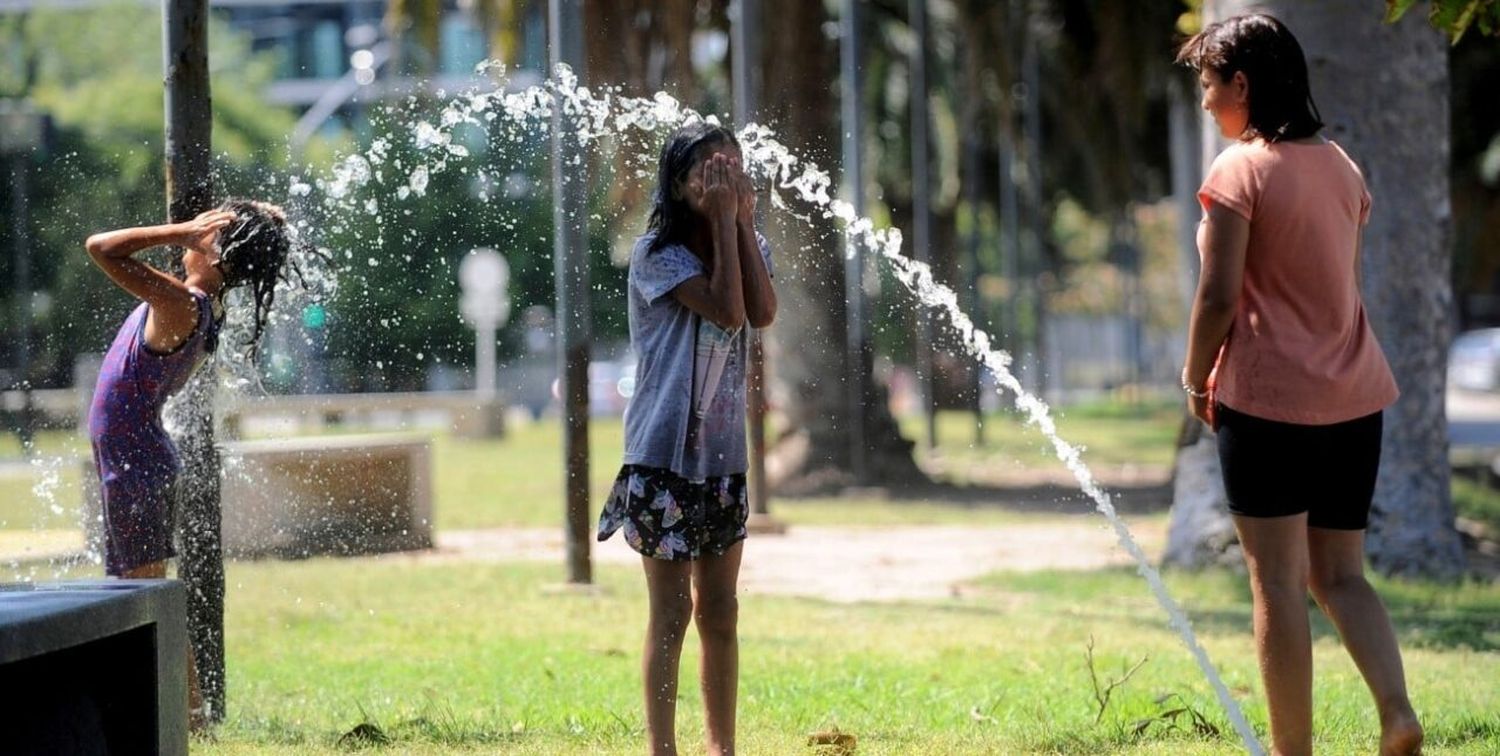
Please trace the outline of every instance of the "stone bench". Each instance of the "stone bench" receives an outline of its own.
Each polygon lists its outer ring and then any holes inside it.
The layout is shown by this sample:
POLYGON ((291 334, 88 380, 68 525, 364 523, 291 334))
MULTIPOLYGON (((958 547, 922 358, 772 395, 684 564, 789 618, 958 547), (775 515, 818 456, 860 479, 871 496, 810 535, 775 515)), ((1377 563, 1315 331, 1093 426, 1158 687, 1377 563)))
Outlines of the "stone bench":
MULTIPOLYGON (((223 442, 219 445, 223 470, 221 535, 224 556, 245 558, 367 554, 430 548, 432 544, 432 483, 430 441, 420 436, 362 436, 354 435, 223 442)), ((97 482, 91 460, 86 460, 86 502, 90 544, 100 545, 97 482)))
POLYGON ((159 580, 106 580, 64 583, 0 585, 0 720, 5 723, 0 738, 0 750, 7 754, 151 753, 172 755, 188 753, 186 594, 180 582, 159 580))
POLYGON ((435 391, 337 394, 241 396, 222 396, 218 416, 226 438, 238 438, 246 427, 257 423, 285 425, 288 433, 332 427, 390 427, 408 429, 420 426, 446 430, 466 439, 503 436, 506 403, 498 397, 482 397, 471 391, 435 391))
POLYGON ((430 442, 423 437, 339 436, 228 442, 221 445, 224 473, 222 492, 222 538, 226 556, 246 557, 381 553, 432 547, 432 486, 430 442))

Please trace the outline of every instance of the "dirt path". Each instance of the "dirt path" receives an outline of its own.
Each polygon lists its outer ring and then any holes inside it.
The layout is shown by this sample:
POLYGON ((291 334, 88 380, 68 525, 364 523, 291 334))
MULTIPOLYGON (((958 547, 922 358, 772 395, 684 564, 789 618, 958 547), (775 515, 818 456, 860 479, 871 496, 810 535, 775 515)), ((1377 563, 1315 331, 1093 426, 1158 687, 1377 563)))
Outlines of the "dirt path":
MULTIPOLYGON (((794 526, 785 535, 752 535, 746 546, 740 584, 745 593, 801 596, 844 602, 926 599, 964 595, 974 580, 995 571, 1082 570, 1129 564, 1129 559, 1101 518, 1070 516, 1009 525, 964 526, 940 525, 873 527, 794 526)), ((426 564, 532 562, 564 562, 563 534, 556 528, 501 528, 438 532, 433 550, 382 555, 372 558, 426 564)), ((0 539, 0 567, 10 566, 19 575, 29 566, 76 559, 82 547, 82 534, 75 531, 31 531, 0 539)), ((1129 518, 1133 533, 1153 560, 1159 554, 1165 539, 1165 519, 1129 518)), ((618 537, 594 546, 593 557, 597 564, 636 565, 640 558, 618 537)))
MULTIPOLYGON (((741 582, 745 593, 805 596, 844 602, 919 599, 962 595, 975 578, 1000 570, 1091 569, 1130 563, 1102 520, 1071 518, 1059 521, 1001 526, 795 527, 783 535, 752 535, 746 546, 741 582)), ((385 557, 423 562, 463 562, 549 561, 563 562, 563 538, 558 529, 527 528, 441 532, 433 552, 385 557)), ((594 559, 601 564, 636 564, 640 558, 617 537, 595 547, 594 559)), ((1158 555, 1165 538, 1165 523, 1158 520, 1132 523, 1132 529, 1149 555, 1158 555)))

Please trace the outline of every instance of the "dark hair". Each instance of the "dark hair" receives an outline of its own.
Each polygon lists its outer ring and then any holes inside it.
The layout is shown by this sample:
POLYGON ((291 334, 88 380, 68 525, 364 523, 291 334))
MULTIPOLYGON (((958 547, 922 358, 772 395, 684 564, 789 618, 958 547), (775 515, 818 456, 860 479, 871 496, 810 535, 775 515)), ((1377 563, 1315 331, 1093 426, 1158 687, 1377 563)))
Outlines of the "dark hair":
POLYGON ((1243 72, 1249 83, 1249 129, 1257 136, 1271 142, 1306 138, 1314 135, 1325 126, 1311 95, 1306 61, 1301 46, 1283 23, 1270 15, 1257 13, 1237 16, 1211 24, 1182 44, 1176 55, 1176 62, 1200 71, 1208 70, 1227 82, 1235 72, 1243 72))
POLYGON ((253 363, 258 355, 258 345, 267 323, 275 295, 275 287, 280 279, 292 245, 291 233, 287 226, 285 212, 279 207, 268 203, 240 198, 229 198, 217 209, 235 212, 236 218, 220 232, 218 239, 220 255, 218 265, 223 277, 225 291, 248 285, 254 306, 252 333, 247 344, 247 355, 253 363))
POLYGON ((676 130, 664 143, 659 160, 658 180, 647 230, 655 234, 648 251, 655 252, 670 243, 681 242, 692 224, 692 211, 685 199, 675 194, 674 189, 684 179, 697 161, 700 147, 728 144, 738 148, 739 144, 732 131, 725 127, 702 120, 695 120, 676 130))

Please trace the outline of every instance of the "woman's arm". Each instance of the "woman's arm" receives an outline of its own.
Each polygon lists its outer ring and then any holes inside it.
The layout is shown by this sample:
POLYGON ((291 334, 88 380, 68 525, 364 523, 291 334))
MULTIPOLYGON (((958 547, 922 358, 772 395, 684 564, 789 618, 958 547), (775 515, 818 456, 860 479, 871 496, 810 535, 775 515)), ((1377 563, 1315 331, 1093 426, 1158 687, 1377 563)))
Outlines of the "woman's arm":
POLYGON ((760 329, 769 326, 774 320, 777 310, 777 298, 760 247, 754 227, 756 197, 752 183, 736 161, 733 168, 738 198, 736 225, 747 321, 753 328, 760 329))
MULTIPOLYGON (((1221 348, 1231 329, 1241 293, 1246 250, 1249 234, 1249 220, 1215 202, 1209 208, 1199 228, 1197 237, 1202 261, 1202 271, 1191 314, 1186 362, 1182 376, 1185 387, 1206 395, 1208 377, 1213 370, 1221 348)), ((1195 416, 1211 423, 1209 398, 1189 395, 1189 406, 1195 416)))
POLYGON ((184 223, 129 228, 94 234, 84 243, 90 256, 109 278, 126 291, 146 302, 149 308, 145 337, 147 345, 159 351, 168 351, 187 339, 197 322, 197 308, 185 283, 132 257, 140 251, 162 245, 183 245, 211 255, 214 236, 235 217, 229 211, 210 211, 184 223))
POLYGON ((709 275, 689 278, 672 290, 673 297, 681 304, 724 329, 733 331, 743 326, 746 314, 735 224, 736 201, 727 161, 722 155, 716 155, 704 163, 702 188, 703 206, 708 217, 713 254, 709 275))

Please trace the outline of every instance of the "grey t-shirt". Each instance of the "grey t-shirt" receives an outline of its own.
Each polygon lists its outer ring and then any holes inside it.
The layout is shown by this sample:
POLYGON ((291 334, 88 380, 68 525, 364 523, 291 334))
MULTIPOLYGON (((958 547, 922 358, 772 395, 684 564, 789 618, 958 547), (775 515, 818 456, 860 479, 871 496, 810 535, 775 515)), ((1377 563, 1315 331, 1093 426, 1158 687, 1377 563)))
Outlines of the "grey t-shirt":
MULTIPOLYGON (((653 233, 638 238, 631 255, 628 291, 628 313, 631 345, 637 357, 635 389, 625 414, 625 463, 666 469, 691 481, 743 473, 747 470, 745 438, 747 338, 750 327, 728 332, 681 305, 669 292, 691 277, 708 274, 701 260, 682 244, 670 244, 650 253, 653 233)), ((771 272, 771 254, 765 239, 757 234, 761 254, 771 272)))

